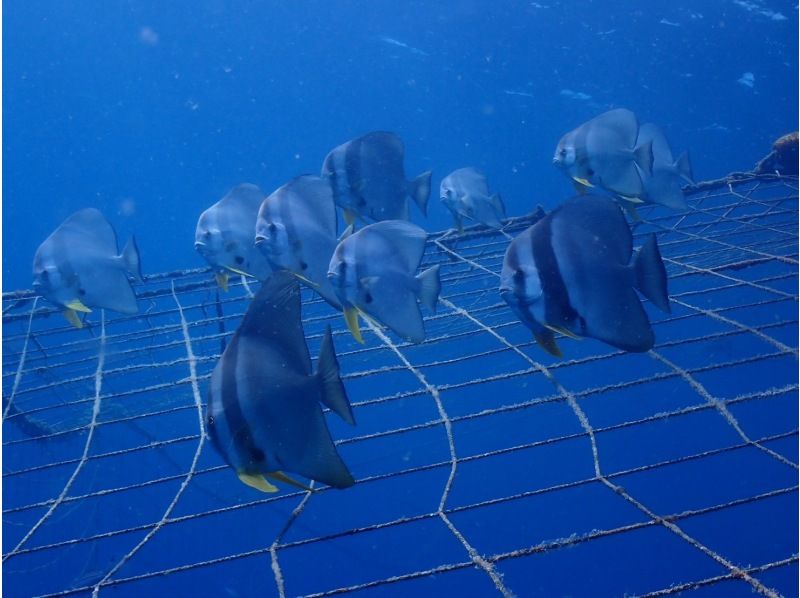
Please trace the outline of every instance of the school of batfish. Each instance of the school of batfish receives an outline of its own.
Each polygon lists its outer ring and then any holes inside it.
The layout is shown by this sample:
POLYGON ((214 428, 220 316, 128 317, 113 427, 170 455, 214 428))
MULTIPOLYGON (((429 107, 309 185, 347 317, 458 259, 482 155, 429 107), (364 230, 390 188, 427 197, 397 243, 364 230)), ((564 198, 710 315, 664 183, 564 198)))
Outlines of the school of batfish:
MULTIPOLYGON (((351 486, 355 481, 336 450, 322 410, 323 405, 352 425, 356 423, 339 371, 330 328, 324 333, 314 373, 301 321, 300 284, 309 287, 343 316, 354 339, 363 344, 359 318, 383 325, 405 341, 418 344, 426 338, 421 308, 435 312, 441 289, 438 265, 419 273, 428 233, 409 221, 409 198, 426 216, 431 184, 430 170, 409 181, 405 174, 403 141, 391 132, 372 132, 336 147, 324 158, 320 176, 299 175, 268 195, 252 184, 240 183, 198 217, 194 248, 209 263, 219 287, 227 291, 230 275, 246 276, 263 282, 213 371, 207 395, 207 425, 211 442, 244 483, 267 493, 279 490, 272 481, 309 489, 307 485, 288 476, 286 471, 339 489, 351 486), (338 232, 337 206, 347 227, 338 232)), ((654 123, 641 124, 631 110, 615 109, 597 116, 562 136, 552 162, 570 178, 579 193, 546 214, 540 206, 533 216, 533 224, 509 243, 500 274, 500 295, 546 353, 563 356, 555 336, 596 339, 623 350, 645 352, 654 346, 654 333, 635 288, 658 309, 670 312, 666 273, 654 234, 636 251, 625 213, 637 222, 636 206, 647 203, 686 210, 682 184, 694 182, 687 153, 674 158, 665 134, 654 123)), ((34 291, 60 307, 70 324, 80 329, 94 307, 128 314, 138 312, 131 281, 142 282, 139 251, 132 237, 120 254, 114 228, 97 209, 87 208, 70 215, 39 247, 33 260, 34 291)), ((440 182, 440 201, 452 214, 456 231, 463 232, 464 220, 502 230, 507 211, 499 193, 491 193, 485 176, 473 167, 457 168, 440 182)))

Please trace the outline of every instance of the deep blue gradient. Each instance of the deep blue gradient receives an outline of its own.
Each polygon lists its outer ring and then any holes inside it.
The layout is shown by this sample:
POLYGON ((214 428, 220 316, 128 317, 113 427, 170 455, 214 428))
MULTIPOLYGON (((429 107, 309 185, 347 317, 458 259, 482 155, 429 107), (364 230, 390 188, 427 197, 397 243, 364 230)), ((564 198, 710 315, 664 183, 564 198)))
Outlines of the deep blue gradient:
POLYGON ((336 145, 375 128, 395 131, 406 141, 408 177, 432 168, 435 179, 427 230, 450 227, 450 219, 437 199, 439 180, 456 167, 474 165, 486 171, 492 188, 503 193, 510 215, 526 213, 538 202, 550 207, 571 194, 571 185, 549 162, 561 134, 607 108, 621 106, 635 110, 642 120, 660 123, 676 149, 690 148, 697 179, 715 178, 732 170, 749 169, 777 136, 797 128, 797 11, 791 2, 742 3, 713 0, 653 5, 616 1, 594 2, 352 2, 172 2, 97 0, 59 3, 4 2, 3 290, 30 287, 32 255, 40 242, 70 213, 87 205, 101 208, 115 225, 121 240, 135 232, 146 273, 204 264, 191 247, 197 215, 239 181, 254 182, 267 193, 297 174, 318 172, 325 153, 336 145), (755 74, 752 88, 736 82, 746 71, 755 74), (592 99, 574 99, 574 91, 592 99))

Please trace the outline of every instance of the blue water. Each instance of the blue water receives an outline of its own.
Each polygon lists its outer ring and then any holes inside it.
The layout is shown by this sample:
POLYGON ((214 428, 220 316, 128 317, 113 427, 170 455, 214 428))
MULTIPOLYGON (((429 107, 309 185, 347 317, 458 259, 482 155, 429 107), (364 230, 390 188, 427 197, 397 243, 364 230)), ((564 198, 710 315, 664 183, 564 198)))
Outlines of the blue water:
POLYGON ((441 2, 128 2, 119 0, 58 3, 8 2, 4 22, 3 290, 30 288, 30 265, 37 245, 68 215, 80 207, 97 206, 112 220, 121 238, 136 233, 146 273, 203 264, 190 244, 198 214, 240 181, 254 182, 268 192, 299 173, 317 173, 329 148, 373 129, 395 130, 407 143, 407 175, 434 170, 434 197, 426 227, 434 231, 450 226, 450 218, 434 198, 440 178, 459 166, 482 167, 514 215, 527 212, 538 203, 553 206, 572 192, 567 180, 549 164, 560 135, 609 107, 629 107, 644 120, 661 124, 675 149, 690 149, 698 181, 752 167, 776 137, 797 128, 797 13, 794 2, 722 2, 714 0, 648 5, 622 2, 511 2, 500 5, 473 1, 441 2), (736 82, 746 71, 754 74, 753 88, 736 82), (590 100, 570 99, 569 91, 591 96, 590 100))
MULTIPOLYGON (((653 3, 601 2, 222 2, 103 1, 34 3, 14 1, 4 4, 3 291, 30 288, 32 256, 40 242, 71 212, 91 205, 104 211, 121 239, 136 234, 145 274, 206 265, 192 247, 196 217, 238 182, 253 182, 268 193, 299 173, 316 173, 330 148, 373 129, 394 131, 405 141, 408 178, 430 168, 434 174, 428 219, 411 207, 413 218, 430 232, 449 228, 452 220, 437 198, 439 180, 455 168, 471 165, 483 170, 513 216, 556 205, 573 193, 569 181, 550 164, 560 135, 608 108, 626 107, 663 128, 676 152, 689 149, 697 181, 752 168, 778 136, 798 128, 798 17, 796 3, 767 0, 653 3)), ((446 505, 452 523, 484 555, 505 554, 497 570, 518 596, 608 596, 643 593, 729 573, 726 568, 649 518, 594 477, 591 447, 574 413, 541 374, 487 380, 529 366, 494 337, 446 309, 442 320, 427 321, 429 336, 469 333, 469 337, 402 349, 440 391, 461 460, 446 505), (626 526, 633 528, 570 544, 568 538, 626 526), (506 554, 521 548, 532 549, 524 558, 506 554)), ((555 360, 531 344, 530 333, 496 302, 496 280, 488 277, 445 285, 445 294, 554 371, 559 383, 578 396, 596 435, 603 471, 657 514, 682 514, 680 528, 738 566, 775 565, 753 576, 784 595, 797 595, 797 470, 751 445, 730 449, 742 440, 713 408, 660 419, 654 415, 704 404, 704 399, 670 365, 646 355, 620 354, 596 341, 565 341, 565 360, 555 360), (725 448, 720 452, 654 469, 649 464, 725 448), (643 382, 606 392, 599 389, 640 378, 643 382)), ((348 491, 318 493, 282 538, 280 559, 288 596, 324 591, 460 563, 457 568, 376 587, 370 595, 498 595, 488 574, 470 565, 464 547, 435 513, 451 469, 437 405, 394 355, 369 334, 364 356, 325 304, 304 308, 313 357, 325 322, 336 326, 336 348, 346 373, 386 367, 370 377, 345 380, 359 425, 353 429, 331 417, 331 431, 359 483, 348 491), (409 392, 404 400, 370 401, 409 392)), ((164 514, 180 487, 197 446, 197 422, 178 316, 166 281, 149 282, 148 316, 111 322, 108 334, 138 334, 108 350, 100 420, 89 455, 110 455, 86 461, 65 502, 3 569, 8 595, 25 596, 97 584, 164 514), (178 406, 184 410, 127 422, 123 418, 178 406), (67 545, 61 543, 118 530, 126 532, 67 545), (174 386, 138 393, 138 389, 160 383, 174 386)), ((647 306, 657 337, 656 351, 729 406, 748 434, 778 454, 797 463, 797 254, 795 187, 740 188, 772 207, 757 225, 725 238, 732 244, 766 243, 765 251, 791 258, 724 272, 741 284, 727 289, 719 276, 688 271, 679 261, 714 266, 714 244, 686 243, 684 236, 661 233, 673 297, 682 297, 669 317, 647 306), (698 311, 719 308, 737 327, 698 311), (735 400, 760 391, 767 398, 735 400)), ((241 485, 207 442, 173 518, 114 577, 146 577, 102 588, 103 595, 276 595, 268 551, 303 494, 230 510, 264 496, 241 485), (193 568, 198 563, 235 554, 238 558, 193 568), (149 574, 187 565, 185 573, 149 574)), ((64 330, 60 316, 32 320, 41 344, 31 346, 16 405, 52 415, 45 425, 73 434, 31 441, 39 432, 4 422, 4 555, 14 547, 63 489, 84 449, 96 368, 98 315, 89 331, 64 330)), ((219 349, 213 291, 203 288, 182 294, 201 378, 210 372, 219 349)), ((26 333, 28 303, 4 318, 3 396, 8 398, 26 333)), ((701 235, 726 232, 725 224, 708 225, 732 196, 705 200, 709 211, 678 218, 666 210, 653 213, 665 226, 684 226, 701 235)), ((701 586, 686 595, 751 596, 752 586, 733 578, 701 586)), ((222 299, 229 334, 248 302, 238 286, 222 299)), ((497 271, 500 256, 467 248, 463 251, 497 271)), ((430 254, 456 279, 460 265, 430 254)), ((737 208, 733 216, 760 212, 764 203, 737 208)), ((209 282, 207 273, 180 282, 209 282)))

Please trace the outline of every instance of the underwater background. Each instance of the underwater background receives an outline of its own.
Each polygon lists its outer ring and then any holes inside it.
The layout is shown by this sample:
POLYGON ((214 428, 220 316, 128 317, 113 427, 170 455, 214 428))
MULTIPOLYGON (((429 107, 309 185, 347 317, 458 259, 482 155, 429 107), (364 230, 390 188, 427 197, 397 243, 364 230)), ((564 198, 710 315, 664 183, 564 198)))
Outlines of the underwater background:
POLYGON ((115 226, 121 243, 132 232, 139 242, 145 274, 204 264, 191 245, 198 214, 240 182, 252 182, 268 193, 298 174, 319 172, 325 154, 336 145, 372 130, 395 131, 406 143, 406 173, 410 177, 430 168, 434 173, 430 218, 421 222, 429 232, 452 226, 449 214, 436 200, 439 180, 456 168, 472 165, 485 171, 491 187, 502 194, 510 215, 524 215, 539 203, 550 208, 573 193, 569 181, 550 164, 560 135, 613 106, 631 108, 643 122, 659 123, 677 153, 689 149, 697 181, 751 168, 777 137, 797 128, 797 8, 793 2, 698 1, 648 5, 620 0, 588 2, 284 2, 113 2, 5 3, 4 32, 3 290, 30 288, 32 256, 40 242, 73 211, 90 205, 102 210, 115 226), (752 86, 739 81, 752 72, 752 86))
MULTIPOLYGON (((350 339, 340 317, 304 290, 304 318, 311 356, 316 358, 325 323, 330 323, 358 425, 353 429, 329 417, 332 434, 358 482, 352 489, 312 495, 289 488, 270 498, 242 485, 198 432, 199 396, 204 401, 210 370, 249 302, 247 290, 237 282, 226 295, 214 289, 209 271, 151 278, 137 289, 143 316, 96 315, 83 331, 70 330, 57 314, 33 318, 31 304, 4 299, 3 398, 20 410, 3 423, 3 589, 9 596, 90 595, 97 583, 105 595, 327 595, 350 591, 383 596, 432 595, 605 596, 663 594, 703 596, 797 595, 797 180, 746 183, 690 197, 689 216, 658 208, 647 211, 634 240, 655 229, 667 260, 673 316, 646 308, 655 328, 658 356, 627 354, 592 340, 564 343, 564 361, 545 355, 496 295, 497 281, 479 267, 498 273, 508 239, 489 233, 429 247, 424 264, 442 263, 445 309, 425 323, 431 343, 391 345, 368 332, 366 348, 350 339), (598 432, 599 461, 608 484, 600 482, 587 433, 566 395, 575 397, 598 432), (757 253, 767 260, 746 268, 736 265, 757 253), (705 551, 669 528, 673 521, 705 551)), ((752 168, 778 137, 798 128, 798 16, 796 3, 772 1, 598 2, 121 2, 25 3, 11 0, 3 5, 3 292, 30 288, 32 255, 45 237, 73 211, 93 205, 114 224, 120 243, 135 233, 145 275, 206 266, 192 247, 197 216, 239 182, 252 182, 268 193, 300 173, 318 173, 325 154, 336 145, 372 130, 395 131, 406 144, 406 176, 434 170, 428 218, 412 208, 412 219, 431 233, 453 226, 437 197, 439 181, 457 167, 476 166, 503 197, 509 216, 525 216, 539 204, 550 210, 575 192, 550 159, 561 135, 605 110, 623 106, 663 128, 676 154, 688 149, 697 182, 752 168)), ((524 220, 507 229, 513 236, 525 229, 524 220)))

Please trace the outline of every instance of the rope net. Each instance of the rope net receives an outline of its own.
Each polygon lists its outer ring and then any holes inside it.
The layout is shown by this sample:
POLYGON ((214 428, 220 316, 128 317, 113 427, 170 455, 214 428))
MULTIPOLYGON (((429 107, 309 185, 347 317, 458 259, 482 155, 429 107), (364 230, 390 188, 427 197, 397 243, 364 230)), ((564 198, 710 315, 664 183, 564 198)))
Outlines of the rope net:
MULTIPOLYGON (((364 331, 365 346, 352 340, 341 317, 304 289, 303 318, 311 354, 316 357, 326 324, 331 324, 344 379, 358 425, 351 428, 332 416, 327 420, 339 450, 358 482, 345 492, 320 487, 314 494, 284 487, 278 495, 263 495, 239 483, 204 437, 203 410, 210 372, 247 306, 251 291, 244 280, 221 293, 207 268, 151 275, 137 290, 141 312, 133 317, 95 311, 81 330, 71 328, 56 311, 26 290, 3 295, 3 571, 8 595, 95 595, 110 590, 132 596, 201 589, 204 595, 326 596, 355 591, 372 595, 421 593, 484 595, 668 595, 710 588, 727 595, 792 595, 797 589, 798 279, 797 178, 760 176, 698 187, 688 198, 692 209, 682 214, 646 208, 634 230, 635 241, 655 230, 668 273, 673 314, 664 314, 645 303, 658 343, 648 354, 625 353, 591 340, 559 339, 566 358, 557 361, 541 350, 496 293, 507 235, 479 227, 430 235, 423 267, 440 263, 443 287, 439 312, 426 318, 427 341, 413 346, 374 326, 364 331)), ((515 236, 530 224, 525 217, 510 220, 504 232, 515 236)))

